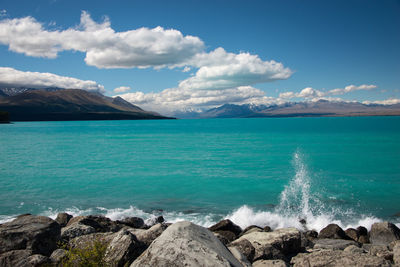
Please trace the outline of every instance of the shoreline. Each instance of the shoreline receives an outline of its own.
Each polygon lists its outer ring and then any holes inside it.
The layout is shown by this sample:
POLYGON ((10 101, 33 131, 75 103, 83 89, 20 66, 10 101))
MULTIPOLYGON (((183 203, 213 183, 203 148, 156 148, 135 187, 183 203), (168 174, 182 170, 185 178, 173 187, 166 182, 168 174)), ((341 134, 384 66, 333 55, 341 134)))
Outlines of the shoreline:
POLYGON ((98 246, 103 247, 101 258, 107 266, 181 266, 185 265, 218 266, 318 266, 334 262, 333 266, 349 266, 355 264, 359 266, 390 266, 400 263, 400 229, 394 224, 387 222, 374 223, 369 231, 364 227, 344 229, 335 224, 330 223, 320 231, 291 228, 272 229, 268 225, 262 228, 254 225, 242 229, 227 218, 207 228, 185 221, 172 223, 166 222, 162 216, 146 221, 138 217, 129 217, 119 220, 113 220, 101 215, 74 216, 60 212, 54 220, 48 217, 23 214, 10 222, 0 225, 0 266, 63 266, 67 266, 72 257, 76 261, 73 254, 81 250, 90 250, 85 255, 90 256, 98 246))

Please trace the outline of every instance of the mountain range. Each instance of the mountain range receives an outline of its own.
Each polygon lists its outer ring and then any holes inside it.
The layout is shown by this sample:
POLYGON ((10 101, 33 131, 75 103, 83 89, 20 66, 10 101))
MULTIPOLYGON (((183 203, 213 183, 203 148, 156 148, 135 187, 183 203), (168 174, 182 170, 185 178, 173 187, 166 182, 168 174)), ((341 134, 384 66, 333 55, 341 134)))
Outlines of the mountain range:
POLYGON ((227 104, 201 112, 182 112, 175 115, 179 118, 245 118, 268 117, 305 117, 338 116, 377 116, 400 115, 400 104, 389 105, 371 104, 365 104, 357 102, 338 102, 323 100, 308 102, 289 102, 278 105, 264 105, 242 104, 244 105, 227 104))
POLYGON ((0 111, 3 111, 1 118, 6 121, 6 116, 4 112, 8 113, 9 120, 14 121, 37 121, 82 120, 115 120, 148 119, 168 119, 158 113, 146 111, 130 103, 119 97, 114 98, 105 96, 100 93, 76 89, 45 88, 43 89, 21 88, 0 88, 0 111))

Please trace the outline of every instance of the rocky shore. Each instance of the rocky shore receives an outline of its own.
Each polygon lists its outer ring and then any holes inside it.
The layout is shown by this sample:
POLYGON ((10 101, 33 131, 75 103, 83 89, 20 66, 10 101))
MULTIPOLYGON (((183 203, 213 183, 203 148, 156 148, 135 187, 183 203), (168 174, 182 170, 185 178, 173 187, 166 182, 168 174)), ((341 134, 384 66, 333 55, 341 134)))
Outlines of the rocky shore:
POLYGON ((252 226, 243 229, 228 220, 223 220, 207 229, 189 222, 166 223, 162 217, 155 218, 148 226, 141 218, 133 217, 115 221, 100 215, 80 216, 74 217, 65 213, 60 213, 55 220, 47 217, 27 214, 19 216, 11 222, 0 225, 0 266, 130 266, 134 267, 155 266, 294 266, 400 266, 400 229, 388 222, 375 223, 369 231, 363 227, 343 230, 338 225, 330 224, 319 232, 292 228, 275 229, 252 226))

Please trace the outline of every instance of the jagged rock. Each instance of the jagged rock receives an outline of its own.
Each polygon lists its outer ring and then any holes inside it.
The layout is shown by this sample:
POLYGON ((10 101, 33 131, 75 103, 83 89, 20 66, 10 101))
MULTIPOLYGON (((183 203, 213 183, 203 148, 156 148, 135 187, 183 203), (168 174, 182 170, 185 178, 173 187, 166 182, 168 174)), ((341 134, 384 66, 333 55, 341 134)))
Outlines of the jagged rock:
POLYGON ((234 240, 236 239, 236 235, 232 232, 228 231, 215 231, 214 233, 219 240, 224 244, 228 244, 234 240))
POLYGON ((329 224, 329 225, 322 229, 317 237, 322 238, 341 239, 348 239, 348 238, 342 228, 340 227, 336 224, 329 224))
POLYGON ((67 227, 71 226, 75 224, 81 224, 89 226, 94 228, 96 232, 115 232, 119 231, 122 227, 117 223, 108 218, 101 215, 90 215, 88 216, 80 216, 74 217, 68 222, 67 227))
POLYGON ((348 237, 357 242, 359 238, 359 234, 357 230, 353 228, 349 228, 345 230, 345 233, 348 237))
POLYGON ((113 238, 115 234, 110 232, 108 233, 93 233, 76 237, 70 240, 69 239, 68 246, 71 248, 84 248, 93 243, 94 241, 98 241, 106 244, 110 243, 113 238))
POLYGON ((387 260, 393 260, 393 252, 390 251, 387 245, 372 245, 367 253, 373 256, 375 256, 386 259, 387 260))
POLYGON ((50 259, 50 260, 54 265, 58 266, 59 263, 65 258, 67 254, 67 250, 63 249, 57 249, 51 254, 50 259))
POLYGON ((145 225, 144 220, 142 218, 136 217, 127 217, 129 218, 125 218, 122 220, 116 222, 122 224, 135 228, 139 228, 139 229, 144 227, 145 225))
POLYGON ((346 252, 353 253, 365 253, 364 249, 354 245, 351 245, 347 247, 343 250, 346 252))
POLYGON ((133 231, 129 229, 127 230, 129 231, 136 236, 137 239, 142 242, 147 246, 148 246, 159 236, 163 233, 166 228, 167 230, 168 225, 160 223, 153 226, 149 229, 145 230, 137 229, 139 230, 133 230, 133 231))
POLYGON ((242 230, 239 226, 235 224, 231 221, 229 219, 225 219, 212 226, 208 228, 209 230, 214 232, 217 231, 228 231, 232 232, 237 236, 239 236, 242 231, 242 230))
POLYGON ((57 243, 60 239, 60 225, 53 220, 47 217, 41 216, 26 215, 24 216, 20 216, 13 220, 0 226, 0 253, 15 250, 27 249, 32 250, 34 254, 50 255, 52 251, 57 248, 57 243))
POLYGON ((393 249, 393 260, 395 264, 400 265, 400 241, 397 241, 394 246, 393 249))
POLYGON ((207 229, 189 222, 178 222, 170 226, 151 244, 149 248, 132 263, 131 267, 154 266, 236 266, 241 266, 240 262, 236 259, 222 243, 207 229))
POLYGON ((259 260, 253 263, 253 267, 286 267, 288 266, 286 262, 282 260, 259 260))
POLYGON ((65 227, 68 224, 69 220, 74 216, 67 214, 69 213, 58 213, 57 217, 56 217, 55 221, 59 223, 61 227, 65 227))
POLYGON ((272 232, 254 232, 244 235, 231 243, 231 247, 240 242, 244 239, 248 240, 255 249, 254 261, 261 259, 285 259, 285 255, 299 252, 301 249, 301 236, 300 231, 294 228, 286 228, 282 229, 279 229, 272 232))
POLYGON ((105 254, 105 262, 113 266, 120 266, 118 267, 126 266, 132 263, 147 247, 141 242, 137 240, 135 236, 126 230, 122 230, 114 235, 114 237, 108 245, 105 254))
POLYGON ((254 262, 253 261, 255 254, 255 249, 251 243, 246 239, 241 239, 243 240, 238 240, 233 243, 230 243, 228 248, 230 248, 234 247, 240 251, 250 262, 254 262))
POLYGON ((50 258, 40 254, 35 254, 30 256, 27 259, 28 267, 29 265, 34 266, 42 266, 46 264, 50 264, 51 263, 50 258))
POLYGON ((0 266, 20 267, 25 266, 29 266, 28 263, 27 258, 32 255, 32 250, 13 250, 4 253, 0 255, 0 266))
POLYGON ((248 259, 247 258, 247 257, 242 254, 238 249, 239 248, 233 247, 228 247, 229 250, 232 254, 243 266, 244 267, 252 267, 252 265, 248 259))
POLYGON ((258 232, 263 231, 263 228, 259 227, 255 225, 252 225, 247 227, 240 233, 239 237, 240 236, 247 234, 251 232, 257 231, 258 232))
POLYGON ((357 241, 360 243, 369 243, 370 241, 369 242, 369 237, 367 228, 363 227, 364 226, 360 226, 355 230, 357 230, 359 237, 357 241))
POLYGON ((391 223, 387 222, 382 222, 378 223, 374 223, 371 228, 370 235, 370 242, 376 245, 386 245, 393 241, 398 240, 400 240, 400 229, 395 225, 391 223))
POLYGON ((320 249, 339 250, 343 250, 347 247, 353 245, 358 247, 359 246, 358 243, 352 240, 336 239, 318 239, 314 240, 315 244, 314 245, 314 249, 320 249))
POLYGON ((347 266, 355 266, 359 267, 364 266, 373 266, 390 267, 391 265, 389 262, 381 258, 363 253, 352 253, 339 250, 322 250, 318 251, 315 251, 311 253, 301 253, 292 258, 290 263, 295 267, 301 267, 334 266, 340 267, 347 266))
POLYGON ((68 225, 68 226, 61 229, 61 238, 65 240, 74 239, 72 238, 78 237, 84 235, 86 235, 97 232, 96 231, 94 227, 79 223, 73 223, 75 224, 68 225))

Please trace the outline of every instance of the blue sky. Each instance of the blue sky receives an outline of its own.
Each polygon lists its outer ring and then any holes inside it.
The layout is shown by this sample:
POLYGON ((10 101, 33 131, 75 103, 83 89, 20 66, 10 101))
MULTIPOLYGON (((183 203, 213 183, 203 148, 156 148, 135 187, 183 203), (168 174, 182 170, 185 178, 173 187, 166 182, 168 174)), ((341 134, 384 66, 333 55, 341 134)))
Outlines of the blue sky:
MULTIPOLYGON (((93 81, 103 87, 107 95, 117 95, 114 89, 122 86, 130 88, 125 98, 146 108, 157 109, 161 101, 171 107, 164 110, 171 113, 173 109, 206 108, 227 102, 238 103, 265 103, 308 100, 322 98, 364 101, 378 101, 400 99, 400 1, 242 1, 78 1, 50 0, 28 1, 2 0, 0 4, 0 50, 1 66, 25 72, 53 73, 59 76, 93 81), (78 46, 73 43, 78 33, 61 35, 72 44, 64 46, 48 36, 46 32, 66 32, 69 28, 83 31, 82 16, 101 26, 106 20, 110 23, 103 27, 116 33, 137 30, 144 27, 149 30, 162 26, 160 39, 152 39, 153 32, 145 33, 144 38, 160 43, 165 54, 162 59, 151 54, 158 51, 159 45, 141 55, 136 50, 128 62, 114 54, 103 56, 119 45, 104 41, 101 45, 102 36, 94 35, 93 44, 87 40, 78 46), (41 29, 31 38, 23 37, 24 31, 14 33, 10 21, 32 17, 27 28, 32 32, 36 25, 42 25, 41 29), (46 46, 39 41, 45 38, 50 38, 48 43, 54 42, 55 54, 45 56, 46 46), (181 36, 170 40, 167 31, 174 28, 181 36), (219 51, 220 59, 211 52, 219 48, 224 51, 219 51), (271 65, 271 60, 278 62, 281 66, 271 65), (194 36, 197 40, 188 40, 186 36, 194 36), (203 63, 199 58, 200 53, 205 58, 203 63), (124 61, 122 69, 117 60, 124 61), (31 41, 37 37, 38 43, 31 41)), ((0 74, 0 83, 8 83, 9 69, 0 74)), ((137 36, 125 41, 133 43, 142 41, 137 36)), ((137 49, 130 47, 121 49, 119 56, 129 49, 137 49)), ((86 28, 86 33, 94 30, 86 28)), ((108 31, 100 34, 106 36, 108 31)))

